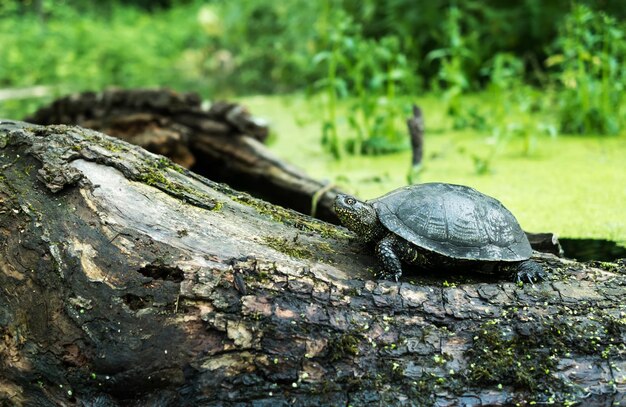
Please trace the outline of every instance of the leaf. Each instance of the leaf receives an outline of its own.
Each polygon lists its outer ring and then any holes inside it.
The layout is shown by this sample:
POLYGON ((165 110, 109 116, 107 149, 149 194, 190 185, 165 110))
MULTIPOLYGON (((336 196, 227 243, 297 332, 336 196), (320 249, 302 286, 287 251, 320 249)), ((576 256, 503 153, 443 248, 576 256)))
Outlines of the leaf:
POLYGON ((393 69, 389 72, 388 77, 388 79, 393 80, 399 80, 404 78, 408 75, 406 75, 406 71, 402 69, 393 69))
POLYGON ((330 58, 330 52, 328 51, 323 51, 318 53, 313 57, 312 61, 314 65, 316 65, 330 58))
POLYGON ((434 50, 430 52, 426 55, 426 60, 427 62, 431 62, 437 59, 440 59, 451 55, 451 54, 450 50, 446 48, 441 48, 443 49, 434 50))
POLYGON ((546 67, 550 67, 561 64, 565 61, 565 58, 563 54, 556 54, 548 57, 545 61, 546 67))
POLYGON ((339 97, 344 98, 348 96, 349 94, 347 83, 345 80, 337 78, 334 82, 334 86, 336 90, 339 97))

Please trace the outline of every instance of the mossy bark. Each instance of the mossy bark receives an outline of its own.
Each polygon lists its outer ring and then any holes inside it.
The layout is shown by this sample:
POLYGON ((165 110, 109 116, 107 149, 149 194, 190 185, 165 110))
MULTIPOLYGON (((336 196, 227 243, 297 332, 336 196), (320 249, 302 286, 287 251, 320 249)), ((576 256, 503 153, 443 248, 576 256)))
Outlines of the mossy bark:
POLYGON ((521 286, 509 282, 507 277, 436 273, 424 276, 408 272, 401 283, 370 280, 377 261, 346 230, 270 204, 201 177, 143 149, 80 127, 31 125, 1 121, 0 132, 0 405, 189 405, 501 405, 542 403, 604 405, 625 403, 626 373, 626 269, 623 263, 586 265, 543 254, 536 257, 551 273, 547 282, 521 286))

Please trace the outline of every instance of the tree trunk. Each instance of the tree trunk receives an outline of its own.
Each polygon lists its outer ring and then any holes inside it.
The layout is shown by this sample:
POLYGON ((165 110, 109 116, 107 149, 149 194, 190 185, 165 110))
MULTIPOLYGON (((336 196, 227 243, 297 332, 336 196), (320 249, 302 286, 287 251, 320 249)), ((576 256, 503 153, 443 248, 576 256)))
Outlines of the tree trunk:
POLYGON ((541 254, 536 257, 551 273, 548 282, 520 286, 509 281, 509 276, 407 273, 400 283, 369 279, 377 261, 345 229, 270 204, 204 178, 133 145, 80 127, 32 125, 0 121, 0 268, 0 405, 160 406, 397 405, 471 406, 546 403, 609 406, 626 402, 626 331, 623 299, 626 292, 626 264, 602 263, 602 269, 541 254))

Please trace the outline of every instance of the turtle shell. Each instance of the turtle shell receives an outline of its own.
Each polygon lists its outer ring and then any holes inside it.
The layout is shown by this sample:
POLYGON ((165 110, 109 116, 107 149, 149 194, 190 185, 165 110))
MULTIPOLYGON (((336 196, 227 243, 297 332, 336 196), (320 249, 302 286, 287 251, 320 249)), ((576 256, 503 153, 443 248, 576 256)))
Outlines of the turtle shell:
POLYGON ((369 202, 375 209, 383 225, 392 232, 420 247, 452 258, 473 260, 496 261, 519 261, 528 259, 533 252, 526 235, 513 215, 497 200, 466 186, 441 183, 427 183, 400 188, 369 202))

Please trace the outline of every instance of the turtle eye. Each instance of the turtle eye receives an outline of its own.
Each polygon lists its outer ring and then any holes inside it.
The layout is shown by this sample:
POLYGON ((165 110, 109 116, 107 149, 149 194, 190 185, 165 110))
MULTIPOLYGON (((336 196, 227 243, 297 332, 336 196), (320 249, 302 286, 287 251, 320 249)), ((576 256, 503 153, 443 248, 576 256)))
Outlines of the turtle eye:
POLYGON ((357 202, 356 201, 354 198, 350 197, 349 197, 346 199, 346 203, 349 205, 353 205, 357 202))

